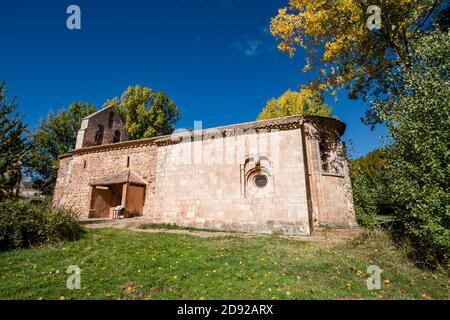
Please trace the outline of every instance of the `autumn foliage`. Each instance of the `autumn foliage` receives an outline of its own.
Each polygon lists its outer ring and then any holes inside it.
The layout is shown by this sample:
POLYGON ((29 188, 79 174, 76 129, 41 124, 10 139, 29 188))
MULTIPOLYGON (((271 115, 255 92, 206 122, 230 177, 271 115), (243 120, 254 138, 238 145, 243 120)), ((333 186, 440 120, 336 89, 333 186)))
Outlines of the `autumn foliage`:
POLYGON ((428 0, 290 0, 288 7, 280 9, 277 16, 271 20, 270 30, 279 42, 278 49, 293 56, 298 48, 304 48, 307 53, 306 64, 303 71, 316 70, 317 74, 316 80, 322 90, 337 89, 344 87, 349 89, 350 97, 365 97, 369 93, 385 93, 391 89, 390 84, 385 82, 385 76, 401 61, 407 61, 409 52, 410 42, 418 35, 430 16, 442 1, 428 0), (377 30, 370 30, 366 24, 371 15, 366 11, 370 5, 377 5, 381 10, 381 28, 377 30))
POLYGON ((318 92, 308 87, 304 87, 300 92, 296 92, 288 90, 280 98, 273 98, 268 101, 265 107, 259 115, 257 120, 263 120, 280 117, 299 115, 312 115, 330 117, 332 116, 332 109, 324 103, 322 98, 318 92))

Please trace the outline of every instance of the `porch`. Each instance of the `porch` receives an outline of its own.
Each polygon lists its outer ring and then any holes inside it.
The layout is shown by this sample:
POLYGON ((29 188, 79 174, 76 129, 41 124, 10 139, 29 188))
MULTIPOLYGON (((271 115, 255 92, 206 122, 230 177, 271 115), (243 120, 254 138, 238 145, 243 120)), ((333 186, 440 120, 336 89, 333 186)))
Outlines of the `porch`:
POLYGON ((115 217, 115 208, 119 206, 123 207, 123 213, 135 216, 142 216, 145 202, 145 194, 146 184, 144 180, 139 177, 130 170, 115 174, 99 179, 95 180, 89 183, 90 187, 89 213, 88 217, 91 219, 111 219, 115 217))

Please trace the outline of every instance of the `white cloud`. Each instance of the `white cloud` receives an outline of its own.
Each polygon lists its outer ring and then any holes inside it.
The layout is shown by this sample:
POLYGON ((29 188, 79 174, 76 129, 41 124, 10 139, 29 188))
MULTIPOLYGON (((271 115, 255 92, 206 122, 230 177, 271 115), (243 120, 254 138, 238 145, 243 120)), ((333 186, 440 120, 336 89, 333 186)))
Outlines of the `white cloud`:
POLYGON ((253 40, 248 40, 246 41, 247 47, 244 52, 245 54, 245 55, 249 56, 249 57, 258 55, 260 53, 259 48, 262 44, 262 41, 255 39, 253 40))
POLYGON ((252 39, 247 37, 243 37, 244 39, 243 41, 235 42, 231 43, 231 46, 237 49, 244 54, 249 57, 253 57, 259 55, 261 51, 261 47, 263 43, 261 40, 257 39, 252 39))

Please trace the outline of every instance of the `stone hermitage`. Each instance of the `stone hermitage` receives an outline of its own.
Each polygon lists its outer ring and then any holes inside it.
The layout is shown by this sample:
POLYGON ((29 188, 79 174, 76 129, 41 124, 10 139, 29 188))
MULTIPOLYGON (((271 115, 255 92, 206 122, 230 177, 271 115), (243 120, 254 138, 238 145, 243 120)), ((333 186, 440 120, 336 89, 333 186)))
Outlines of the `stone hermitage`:
POLYGON ((113 218, 113 209, 120 205, 128 211, 145 218, 150 223, 169 223, 181 226, 259 233, 273 233, 291 235, 309 235, 314 231, 326 228, 352 228, 357 226, 353 206, 350 177, 343 143, 341 137, 345 130, 345 124, 336 119, 314 116, 294 116, 239 124, 203 130, 186 131, 180 130, 171 135, 139 140, 129 141, 126 130, 113 107, 105 107, 83 120, 79 131, 75 150, 60 156, 60 165, 53 200, 53 206, 67 208, 79 213, 84 218, 113 218))

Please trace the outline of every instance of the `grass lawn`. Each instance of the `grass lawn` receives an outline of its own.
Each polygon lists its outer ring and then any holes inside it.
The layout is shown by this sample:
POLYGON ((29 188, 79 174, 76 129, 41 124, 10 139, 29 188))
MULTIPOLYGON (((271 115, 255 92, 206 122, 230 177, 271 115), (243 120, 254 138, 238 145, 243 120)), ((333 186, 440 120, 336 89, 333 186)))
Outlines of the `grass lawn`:
POLYGON ((444 272, 418 269, 380 232, 366 236, 358 236, 354 241, 338 244, 296 241, 273 236, 259 236, 247 237, 236 234, 224 237, 205 238, 165 233, 151 233, 114 229, 91 229, 86 237, 80 241, 0 253, 0 299, 7 299, 321 299, 448 299, 449 280, 444 272), (366 268, 376 263, 382 270, 382 289, 369 291, 366 286, 366 268), (78 265, 81 269, 81 290, 66 289, 67 271, 68 265, 78 265))

